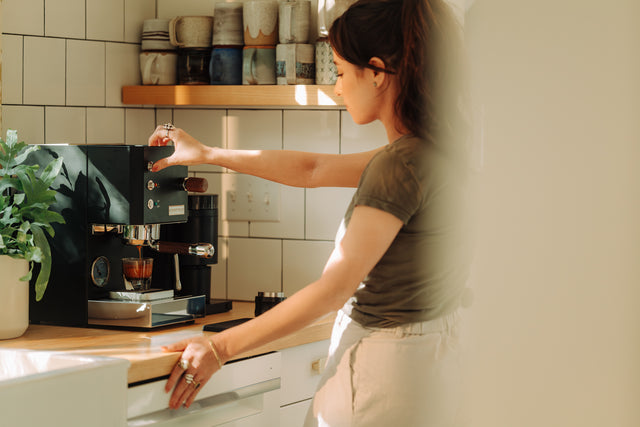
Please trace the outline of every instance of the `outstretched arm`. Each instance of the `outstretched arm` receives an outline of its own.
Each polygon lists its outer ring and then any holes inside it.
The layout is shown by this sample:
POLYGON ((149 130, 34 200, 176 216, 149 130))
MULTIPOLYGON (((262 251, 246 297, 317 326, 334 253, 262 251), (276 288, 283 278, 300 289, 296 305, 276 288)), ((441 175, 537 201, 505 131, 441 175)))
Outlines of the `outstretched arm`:
MULTIPOLYGON (((198 383, 204 385, 219 368, 217 358, 212 348, 215 348, 222 363, 242 353, 287 335, 303 328, 322 316, 341 307, 354 293, 362 280, 375 265, 386 251, 402 226, 402 222, 391 214, 371 207, 359 206, 354 209, 350 223, 341 242, 337 245, 328 261, 320 278, 258 317, 221 333, 182 341, 167 347, 166 351, 183 351, 182 358, 190 361, 190 367, 186 372, 192 375, 198 383)), ((176 365, 164 389, 168 392, 173 389, 170 406, 175 409, 183 405, 189 406, 194 400, 198 390, 181 379, 185 371, 176 365)))
POLYGON ((306 188, 321 187, 356 187, 363 170, 371 158, 379 149, 367 152, 344 155, 313 153, 283 150, 232 150, 205 146, 180 128, 176 128, 168 132, 160 125, 149 138, 149 145, 167 145, 170 141, 174 141, 175 151, 171 156, 155 162, 153 170, 156 171, 177 164, 183 165, 208 164, 221 166, 238 172, 248 174, 287 185, 306 188))

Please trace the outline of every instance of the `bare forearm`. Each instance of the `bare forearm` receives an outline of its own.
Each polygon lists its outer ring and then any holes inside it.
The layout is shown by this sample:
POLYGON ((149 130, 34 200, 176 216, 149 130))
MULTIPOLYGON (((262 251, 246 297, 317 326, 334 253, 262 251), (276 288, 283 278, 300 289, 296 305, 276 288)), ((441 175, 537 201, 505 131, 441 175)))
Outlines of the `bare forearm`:
POLYGON ((367 152, 342 155, 283 150, 235 150, 216 148, 210 148, 206 155, 206 163, 218 165, 238 172, 252 175, 291 186, 310 188, 315 187, 356 187, 363 170, 371 158, 379 149, 367 152))
POLYGON ((326 293, 322 291, 322 285, 316 281, 285 300, 255 319, 217 335, 213 338, 216 346, 221 352, 225 361, 238 355, 300 330, 325 315, 340 308, 347 299, 347 295, 328 299, 326 293))
POLYGON ((215 164, 238 172, 248 174, 287 185, 299 187, 309 187, 314 185, 312 180, 316 166, 316 155, 312 153, 282 150, 235 150, 214 148, 209 152, 207 163, 215 164))

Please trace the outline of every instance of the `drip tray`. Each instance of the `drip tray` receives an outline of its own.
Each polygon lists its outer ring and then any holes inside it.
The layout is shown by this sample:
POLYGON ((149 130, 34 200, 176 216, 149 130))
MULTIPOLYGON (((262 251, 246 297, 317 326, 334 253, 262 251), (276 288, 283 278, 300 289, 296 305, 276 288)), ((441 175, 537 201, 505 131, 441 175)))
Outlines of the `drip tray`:
MULTIPOLYGON (((100 326, 149 329, 176 324, 191 322, 198 317, 205 317, 206 298, 203 294, 198 296, 191 296, 159 299, 144 301, 105 299, 88 301, 88 325, 100 326)), ((132 292, 122 292, 123 295, 132 292)))

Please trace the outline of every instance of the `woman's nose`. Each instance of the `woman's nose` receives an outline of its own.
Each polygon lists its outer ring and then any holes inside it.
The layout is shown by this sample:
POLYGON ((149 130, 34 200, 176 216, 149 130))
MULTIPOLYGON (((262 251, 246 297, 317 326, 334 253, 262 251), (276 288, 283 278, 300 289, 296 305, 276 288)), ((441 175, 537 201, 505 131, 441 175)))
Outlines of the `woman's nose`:
POLYGON ((334 94, 337 96, 342 96, 342 89, 341 80, 342 79, 338 78, 334 86, 334 94))

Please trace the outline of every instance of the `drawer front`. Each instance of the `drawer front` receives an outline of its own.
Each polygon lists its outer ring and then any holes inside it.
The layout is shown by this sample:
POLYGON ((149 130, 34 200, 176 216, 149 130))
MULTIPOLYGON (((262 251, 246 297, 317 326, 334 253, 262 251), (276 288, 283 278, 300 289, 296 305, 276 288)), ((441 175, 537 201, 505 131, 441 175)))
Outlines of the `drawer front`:
POLYGON ((280 427, 298 427, 303 426, 306 415, 311 404, 311 398, 306 400, 289 405, 280 408, 280 423, 277 425, 280 427))
POLYGON ((189 409, 183 408, 176 410, 168 409, 170 394, 164 392, 165 379, 133 387, 129 387, 127 395, 128 399, 128 408, 127 415, 130 425, 135 425, 134 420, 142 422, 143 418, 150 422, 157 422, 178 416, 194 417, 196 412, 214 411, 216 407, 224 407, 233 402, 239 412, 239 416, 247 416, 261 412, 263 408, 263 402, 262 395, 279 389, 280 385, 281 361, 281 353, 269 354, 227 364, 211 378, 198 394, 198 398, 189 409))
POLYGON ((283 367, 281 379, 281 401, 280 406, 284 406, 307 399, 311 398, 315 391, 321 376, 326 360, 329 344, 329 340, 326 340, 282 350, 282 365, 283 367))

